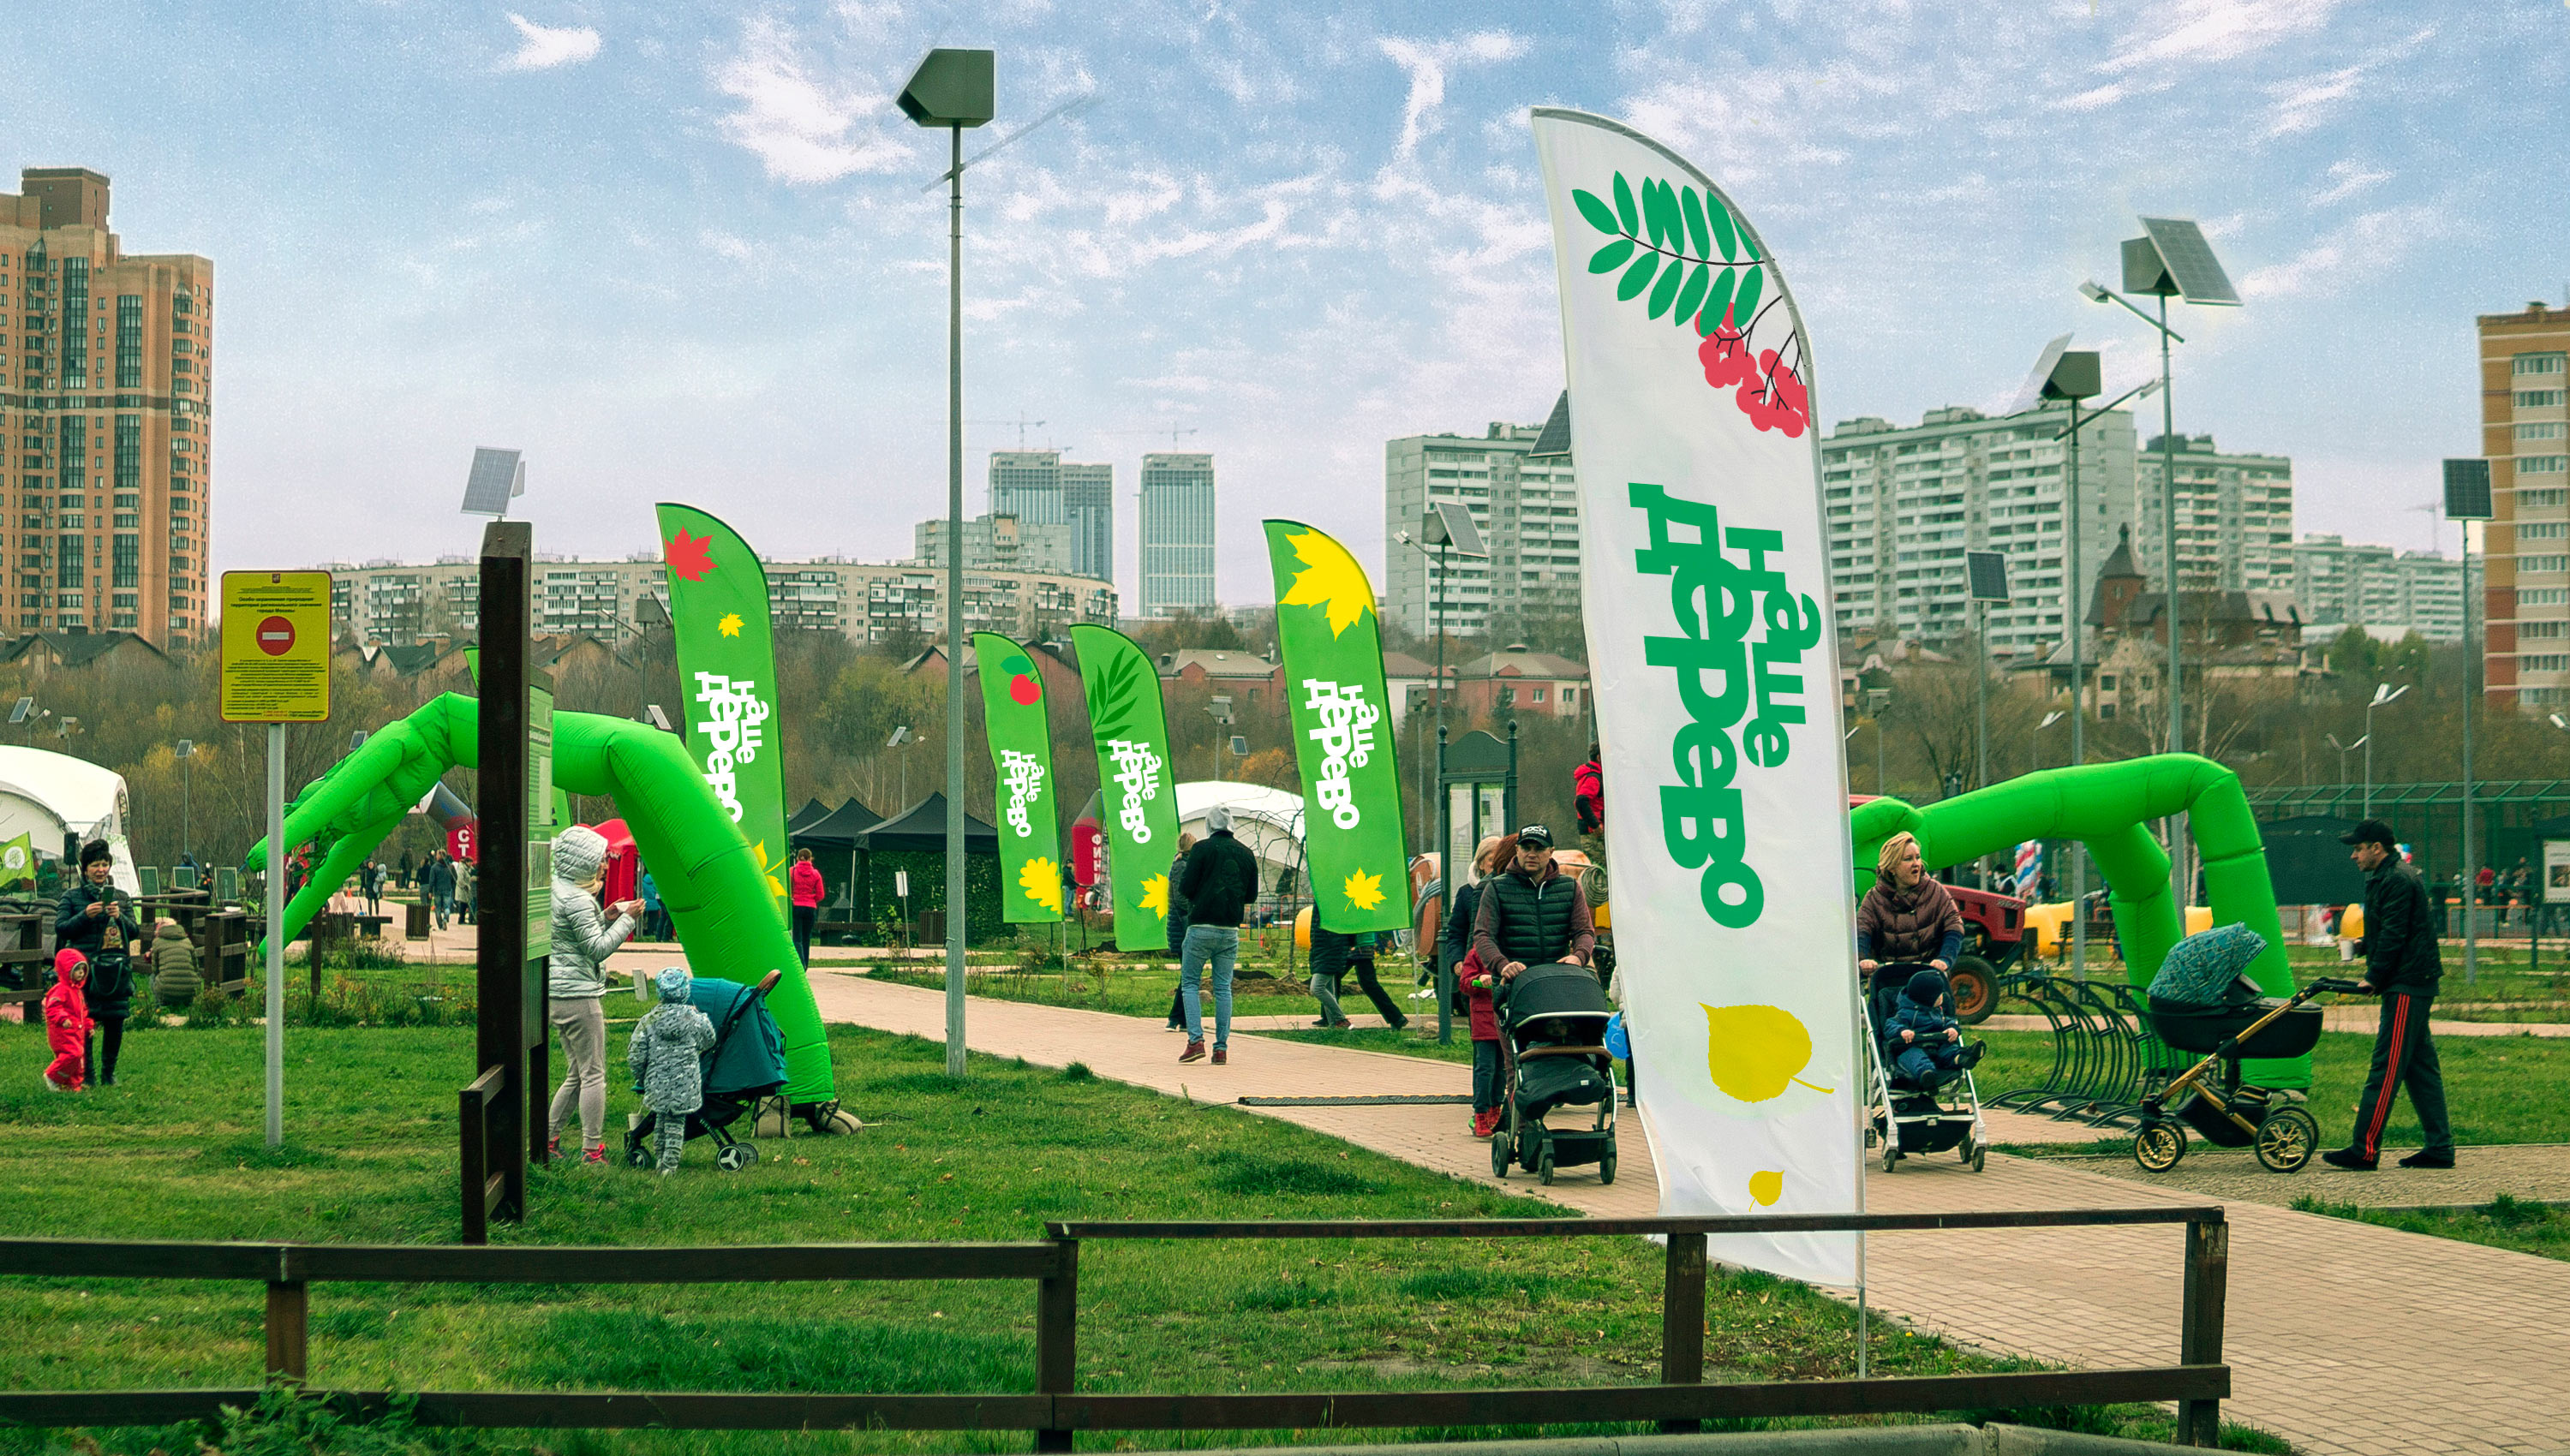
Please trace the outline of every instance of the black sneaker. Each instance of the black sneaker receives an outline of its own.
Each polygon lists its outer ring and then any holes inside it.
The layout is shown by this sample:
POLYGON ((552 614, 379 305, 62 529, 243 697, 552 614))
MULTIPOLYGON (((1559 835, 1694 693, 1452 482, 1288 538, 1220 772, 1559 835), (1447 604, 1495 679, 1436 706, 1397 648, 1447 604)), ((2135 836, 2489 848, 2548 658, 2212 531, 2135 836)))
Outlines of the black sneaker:
POLYGON ((2358 1149, 2349 1148, 2329 1151, 2322 1153, 2323 1161, 2335 1167, 2350 1171, 2371 1172, 2377 1170, 2378 1160, 2364 1157, 2358 1149))
POLYGON ((2422 1150, 2417 1153, 2397 1160, 2398 1166, 2403 1168, 2449 1170, 2456 1166, 2452 1150, 2422 1150))
POLYGON ((1976 1039, 1967 1043, 1962 1047, 1958 1060, 1958 1066, 1967 1069, 1975 1067, 1985 1053, 1986 1045, 1984 1041, 1976 1039))

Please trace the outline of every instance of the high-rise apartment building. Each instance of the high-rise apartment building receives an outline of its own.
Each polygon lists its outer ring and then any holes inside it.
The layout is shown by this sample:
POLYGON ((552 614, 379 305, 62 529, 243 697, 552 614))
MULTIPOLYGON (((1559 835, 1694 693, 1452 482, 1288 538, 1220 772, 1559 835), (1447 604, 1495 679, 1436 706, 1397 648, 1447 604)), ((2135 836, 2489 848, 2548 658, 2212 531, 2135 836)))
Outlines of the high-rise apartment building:
MULTIPOLYGON (((2178 551, 2184 591, 2294 589, 2293 485, 2291 461, 2280 456, 2221 454, 2209 434, 2176 438, 2178 551)), ((2160 436, 2143 445, 2135 466, 2137 497, 2134 542, 2140 570, 2154 583, 2165 583, 2163 516, 2167 459, 2160 436)))
POLYGON ((2300 616, 2307 627, 2327 633, 2351 625, 2362 626, 2379 636, 2395 638, 2414 631, 2430 642, 2459 642, 2463 635, 2464 578, 2462 561, 2430 551, 2399 551, 2389 546, 2348 542, 2336 535, 2313 534, 2302 537, 2293 547, 2294 589, 2300 616))
MULTIPOLYGON (((772 623, 778 631, 837 631, 861 642, 938 639, 944 634, 944 568, 913 561, 873 563, 827 558, 765 562, 772 623)), ((478 560, 458 554, 429 563, 333 563, 333 636, 350 635, 367 644, 407 645, 429 636, 469 637, 478 631, 478 560)), ((530 570, 536 630, 582 634, 612 643, 624 641, 647 616, 642 599, 655 597, 664 616, 668 598, 665 564, 647 551, 619 561, 541 555, 530 570)), ((1037 641, 1055 637, 1074 621, 1111 625, 1118 620, 1118 601, 1111 583, 1074 574, 972 564, 969 553, 964 582, 964 625, 1037 641)))
MULTIPOLYGON (((1874 416, 1841 422, 1821 444, 1835 606, 1841 632, 1950 640, 1972 630, 1964 551, 1991 550, 2006 554, 2012 600, 1988 611, 1988 637, 1994 654, 2029 653, 2064 642, 2065 553, 2066 411, 2054 406, 1998 419, 1958 406, 1928 412, 1919 426, 1902 428, 1874 416)), ((2082 582, 2068 596, 2083 607, 2105 559, 2133 519, 2134 433, 2130 413, 2110 410, 2081 424, 2078 463, 2082 582)))
POLYGON ((2570 703, 2570 303, 2553 309, 2536 300, 2521 313, 2478 317, 2483 454, 2490 462, 2494 517, 2484 532, 2485 692, 2491 704, 2542 710, 2570 703))
POLYGON ((109 179, 82 169, 26 169, 20 193, 0 198, 0 437, 15 468, 1 475, 9 580, 0 624, 20 630, 123 630, 175 651, 200 646, 211 622, 207 557, 211 497, 212 262, 200 255, 127 253, 108 224, 109 179))
POLYGON ((1216 606, 1216 488, 1212 455, 1197 453, 1155 453, 1142 456, 1140 475, 1139 539, 1140 612, 1145 618, 1166 616, 1180 610, 1207 611, 1216 606))
MULTIPOLYGON (((1004 568, 1064 574, 1088 574, 1074 571, 1074 529, 1067 525, 1030 525, 1008 515, 987 514, 964 523, 966 569, 1004 568)), ((915 560, 942 567, 946 562, 947 520, 938 518, 918 523, 915 529, 915 560)))
POLYGON ((1483 438, 1445 434, 1398 438, 1387 442, 1385 602, 1406 629, 1425 636, 1438 622, 1435 560, 1419 543, 1422 517, 1433 503, 1450 502, 1465 505, 1490 551, 1486 560, 1454 555, 1444 570, 1442 624, 1448 633, 1514 637, 1530 622, 1576 618, 1580 610, 1579 514, 1572 460, 1567 456, 1532 457, 1542 427, 1493 422, 1483 438))
POLYGON ((1014 516, 1026 526, 1066 526, 1071 530, 1072 573, 1113 580, 1112 465, 1064 462, 1059 451, 994 451, 990 463, 990 514, 1014 516))

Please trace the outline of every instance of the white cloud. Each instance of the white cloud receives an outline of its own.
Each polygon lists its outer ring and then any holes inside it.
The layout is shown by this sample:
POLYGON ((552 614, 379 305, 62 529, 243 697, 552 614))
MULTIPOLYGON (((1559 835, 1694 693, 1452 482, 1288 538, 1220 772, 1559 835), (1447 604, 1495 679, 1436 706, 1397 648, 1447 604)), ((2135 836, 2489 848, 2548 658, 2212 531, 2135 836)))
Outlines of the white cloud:
POLYGON ((2267 92, 2273 99, 2268 136, 2281 137, 2314 130, 2339 108, 2339 104, 2355 97, 2369 75, 2417 50, 2435 32, 2431 28, 2418 30, 2400 42, 2374 51, 2361 60, 2345 67, 2269 87, 2267 92))
POLYGON ((706 228, 699 232, 699 244, 720 256, 733 262, 748 262, 754 258, 757 250, 751 242, 735 234, 717 229, 706 228))
POLYGON ((1428 42, 1386 37, 1378 42, 1383 53, 1411 77, 1398 154, 1408 158, 1426 136, 1440 129, 1433 114, 1443 105, 1449 72, 1462 66, 1502 62, 1523 57, 1531 48, 1526 39, 1505 31, 1479 31, 1456 39, 1428 42))
POLYGON ((2299 296, 2327 296, 2365 278, 2386 271, 2421 244, 2442 235, 2443 222, 2436 208, 2412 204, 2363 213, 2287 261, 2254 269, 2241 279, 2240 290, 2245 300, 2271 300, 2299 296))
POLYGON ((546 27, 515 13, 506 16, 522 38, 520 48, 502 63, 501 69, 524 71, 545 70, 588 61, 597 56, 602 46, 601 32, 589 27, 546 27))
POLYGON ((2314 206, 2325 206, 2349 199, 2392 178, 2393 174, 2387 171, 2371 170, 2353 160, 2344 160, 2330 166, 2327 175, 2329 185, 2312 198, 2314 206))
POLYGON ((770 178, 796 184, 827 182, 853 174, 891 172, 911 163, 912 150, 880 133, 889 124, 876 118, 891 108, 888 96, 832 87, 815 80, 791 33, 772 19, 762 17, 747 23, 740 52, 716 71, 714 79, 719 91, 741 103, 740 109, 721 119, 721 129, 730 140, 757 156, 770 178))
POLYGON ((2102 69, 2122 72, 2152 64, 2205 63, 2233 60, 2261 52, 2279 43, 2320 29, 2345 0, 2185 0, 2178 4, 2152 9, 2153 25, 2127 34, 2102 69))

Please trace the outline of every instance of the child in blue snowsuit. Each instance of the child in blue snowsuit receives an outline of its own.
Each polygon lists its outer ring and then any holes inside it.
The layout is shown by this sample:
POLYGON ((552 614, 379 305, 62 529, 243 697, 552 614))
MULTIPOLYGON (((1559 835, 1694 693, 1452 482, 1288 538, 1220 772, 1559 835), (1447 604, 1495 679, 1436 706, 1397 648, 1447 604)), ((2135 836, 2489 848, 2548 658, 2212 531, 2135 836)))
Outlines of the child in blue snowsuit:
POLYGON ((1922 1087, 1930 1087, 1950 1074, 1976 1064, 1983 1049, 1983 1042, 1962 1043, 1957 1020, 1941 1011, 1947 984, 1934 970, 1921 970, 1910 979, 1893 1011, 1887 1016, 1883 1032, 1886 1050, 1899 1074, 1922 1087))
POLYGON ((714 1046, 718 1036, 710 1020, 689 1002, 692 976, 684 967, 670 966, 657 971, 654 980, 660 1002, 635 1025, 628 1060, 646 1109, 653 1115, 658 1171, 664 1176, 676 1171, 682 1154, 687 1117, 702 1107, 701 1054, 714 1046))

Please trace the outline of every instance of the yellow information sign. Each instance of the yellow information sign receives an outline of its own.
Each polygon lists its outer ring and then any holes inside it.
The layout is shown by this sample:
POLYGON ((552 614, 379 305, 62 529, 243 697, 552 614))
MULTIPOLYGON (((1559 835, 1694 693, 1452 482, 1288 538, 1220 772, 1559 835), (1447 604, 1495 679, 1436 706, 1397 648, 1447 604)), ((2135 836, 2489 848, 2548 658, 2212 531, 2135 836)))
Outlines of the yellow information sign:
POLYGON ((238 723, 321 722, 330 717, 330 574, 324 570, 295 571, 227 571, 222 576, 220 631, 220 718, 238 723))

